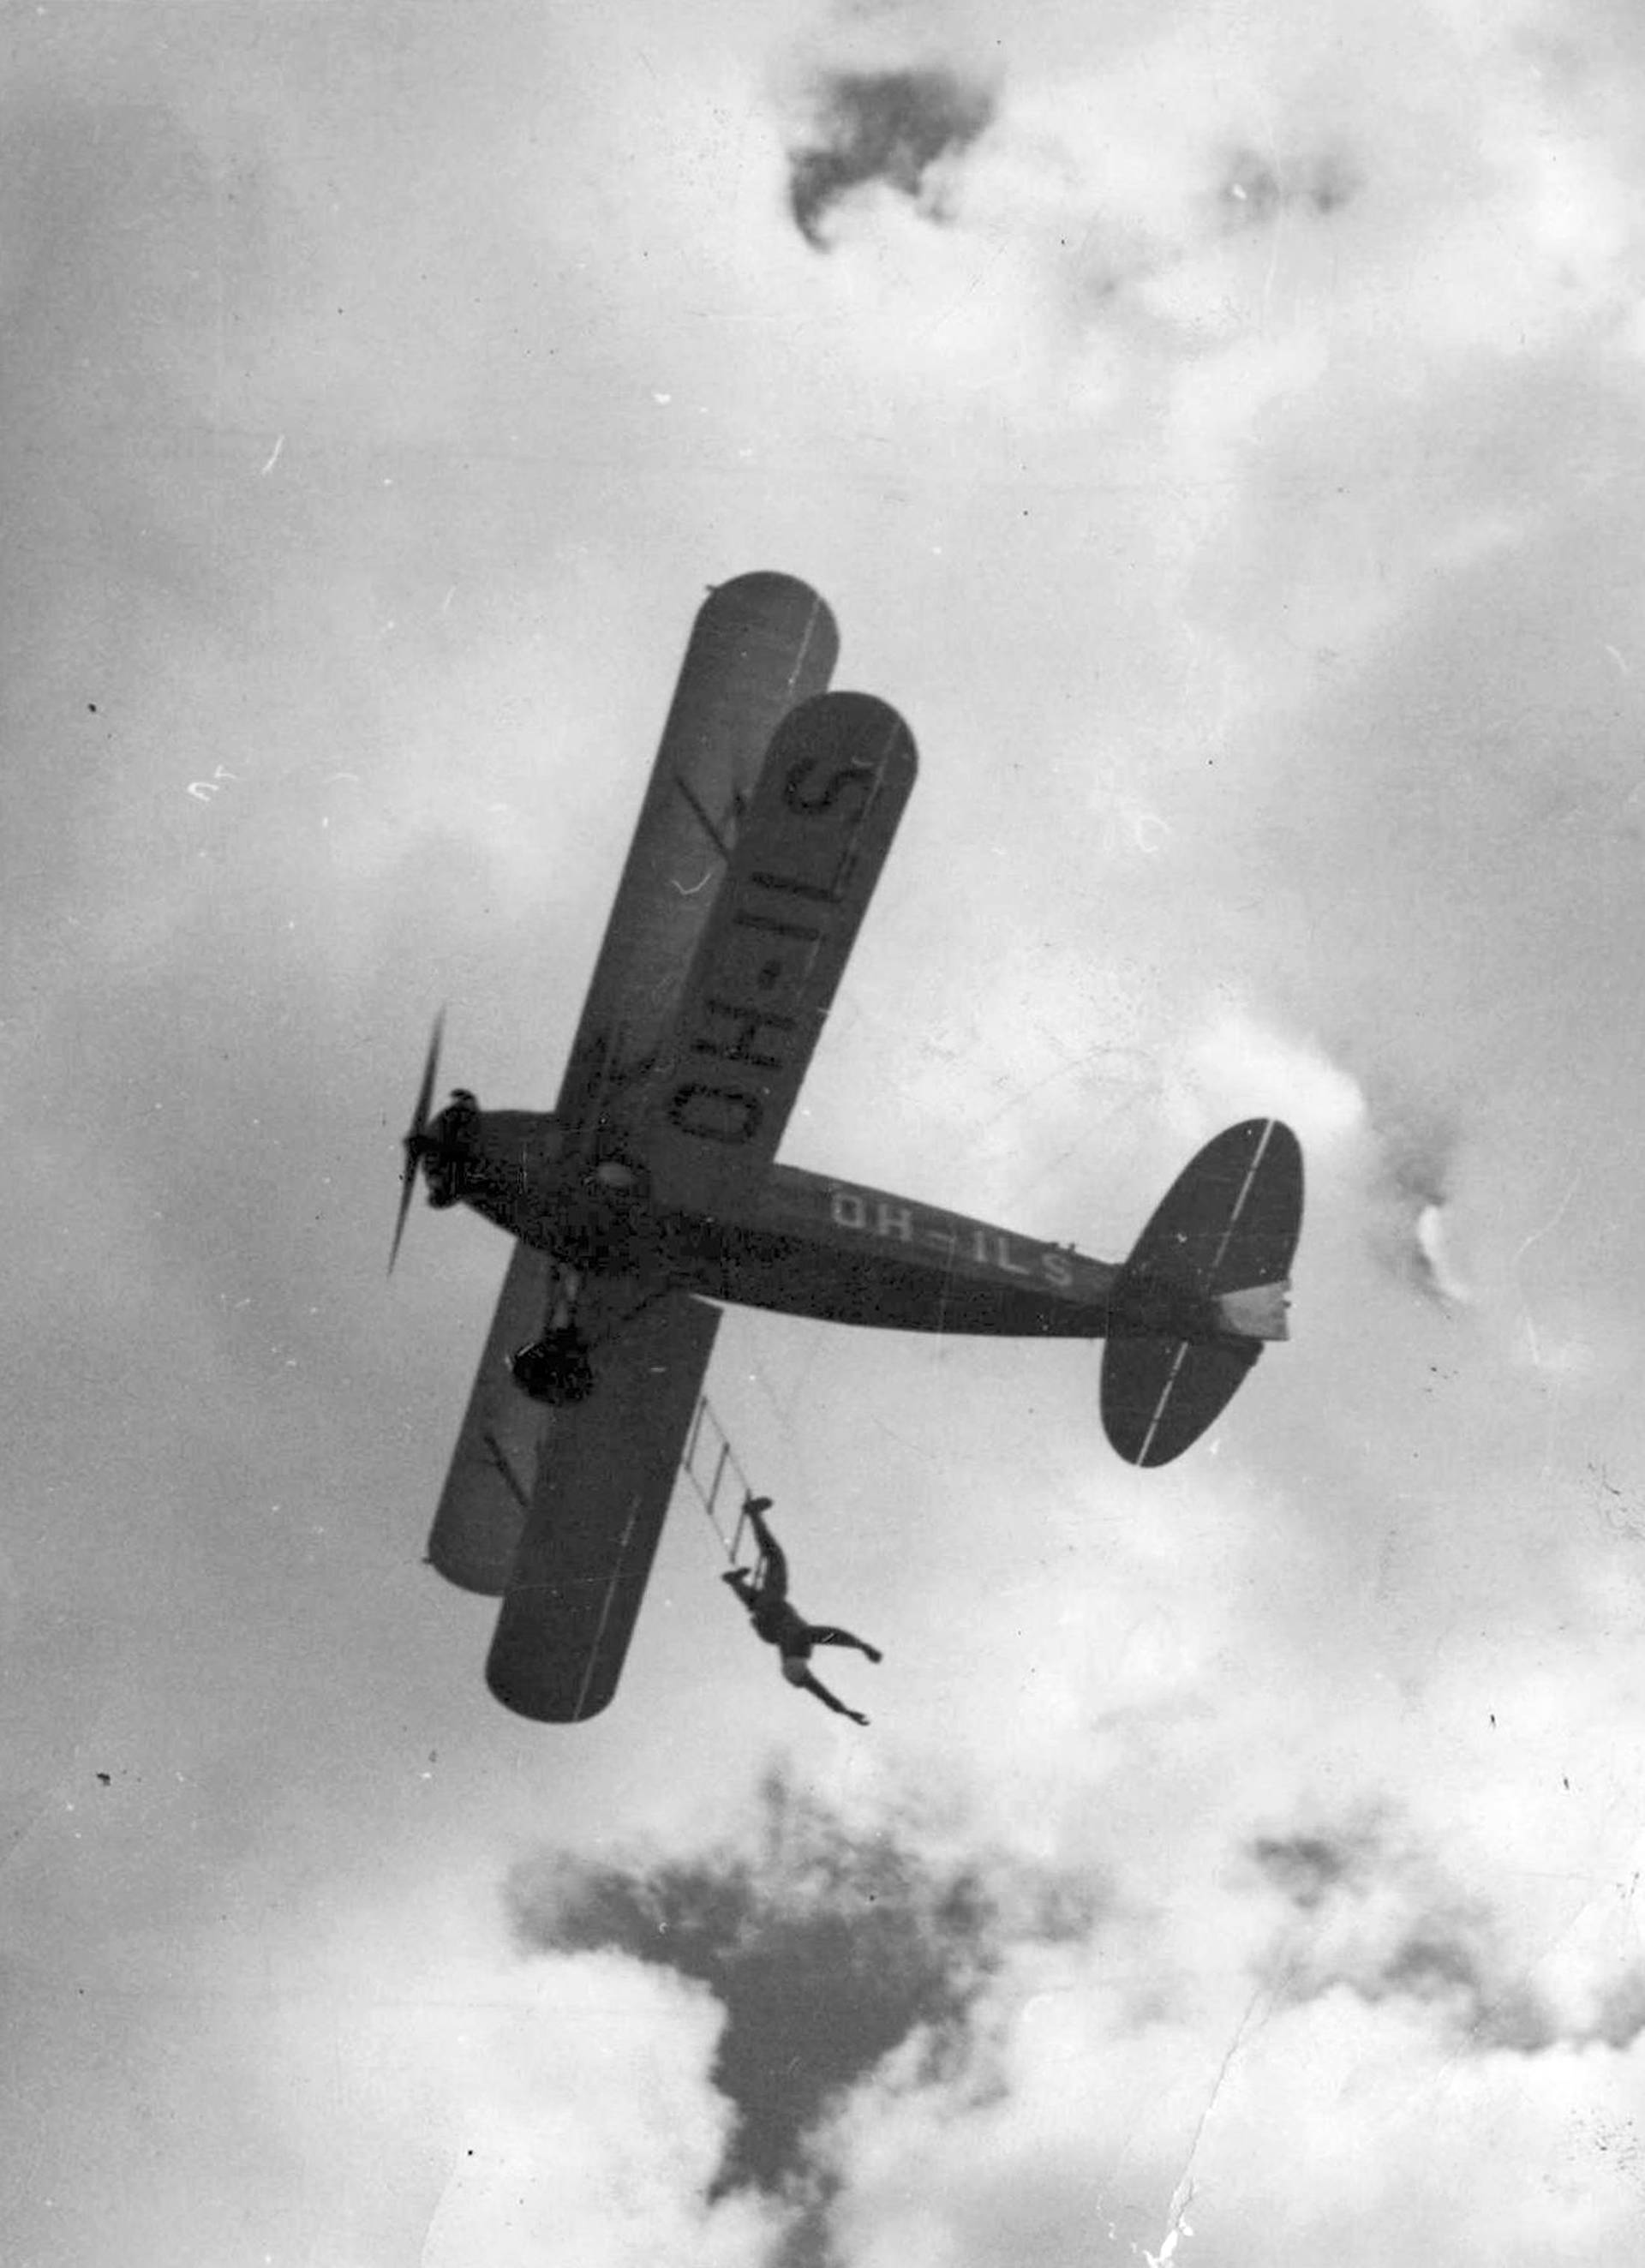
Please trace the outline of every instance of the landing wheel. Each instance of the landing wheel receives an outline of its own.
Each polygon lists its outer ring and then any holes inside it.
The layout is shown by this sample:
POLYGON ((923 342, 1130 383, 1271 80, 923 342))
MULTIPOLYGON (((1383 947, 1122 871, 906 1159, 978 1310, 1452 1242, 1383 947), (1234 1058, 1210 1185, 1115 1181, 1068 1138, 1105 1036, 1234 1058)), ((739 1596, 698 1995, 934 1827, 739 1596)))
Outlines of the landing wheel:
POLYGON ((547 1332, 542 1338, 519 1349, 510 1359, 510 1369, 516 1383, 529 1398, 548 1406, 570 1406, 583 1402, 593 1392, 594 1378, 586 1343, 574 1326, 547 1332))

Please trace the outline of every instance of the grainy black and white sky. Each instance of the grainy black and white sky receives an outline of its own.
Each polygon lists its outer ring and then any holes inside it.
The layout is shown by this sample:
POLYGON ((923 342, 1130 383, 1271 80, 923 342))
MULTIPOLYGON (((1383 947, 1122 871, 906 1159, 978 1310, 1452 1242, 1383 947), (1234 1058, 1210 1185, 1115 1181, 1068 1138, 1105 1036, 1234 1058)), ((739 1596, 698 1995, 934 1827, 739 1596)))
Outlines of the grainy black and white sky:
POLYGON ((76 0, 7 10, 0 122, 0 601, 8 1271, 0 1771, 1 2222, 26 2268, 511 2268, 554 2259, 757 2268, 1612 2264, 1645 2236, 1645 1692, 1641 948, 1645 29, 1622 0, 825 7, 76 0), (789 1156, 1116 1255, 1196 1143, 1253 1108, 1289 1116, 1311 1160, 1295 1331, 1192 1459, 1143 1478, 1103 1447, 1091 1350, 906 1341, 731 1316, 712 1391, 794 1554, 800 1601, 885 1646, 838 1669, 868 1734, 785 1690, 728 1604, 701 1516, 676 1513, 618 1705, 575 1735, 511 1721, 480 1683, 488 1615, 417 1564, 504 1255, 481 1223, 421 1214, 386 1288, 399 1136, 434 1005, 450 1003, 448 1071, 494 1101, 550 1101, 691 616, 706 583, 767 565, 812 578, 841 617, 843 682, 895 701, 921 741, 922 777, 789 1140, 789 1156))

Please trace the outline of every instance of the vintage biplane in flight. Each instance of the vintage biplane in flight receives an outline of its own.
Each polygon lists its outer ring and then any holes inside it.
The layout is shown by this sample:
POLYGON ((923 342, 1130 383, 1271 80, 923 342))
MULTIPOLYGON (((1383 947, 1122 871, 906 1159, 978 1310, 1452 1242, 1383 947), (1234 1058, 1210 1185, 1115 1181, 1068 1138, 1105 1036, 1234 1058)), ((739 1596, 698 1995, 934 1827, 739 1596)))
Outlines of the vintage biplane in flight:
POLYGON ((614 1693, 725 1301, 893 1330, 1106 1338, 1101 1408, 1110 1441, 1132 1463, 1157 1466, 1181 1453, 1220 1412, 1268 1339, 1285 1336, 1286 1285, 1302 1212, 1301 1153, 1288 1127, 1263 1118, 1228 1129, 1184 1171, 1123 1266, 1095 1260, 937 1207, 775 1162, 782 1135, 915 777, 914 743, 894 710, 867 694, 827 692, 838 634, 822 600, 792 578, 756 572, 715 588, 699 611, 554 1111, 488 1110, 461 1089, 431 1118, 440 1035, 437 1025, 405 1149, 396 1254, 419 1168, 432 1205, 470 1204, 516 1242, 430 1538, 429 1561, 453 1584, 503 1600, 486 1674, 509 1708, 539 1721, 575 1722, 604 1710, 614 1693))

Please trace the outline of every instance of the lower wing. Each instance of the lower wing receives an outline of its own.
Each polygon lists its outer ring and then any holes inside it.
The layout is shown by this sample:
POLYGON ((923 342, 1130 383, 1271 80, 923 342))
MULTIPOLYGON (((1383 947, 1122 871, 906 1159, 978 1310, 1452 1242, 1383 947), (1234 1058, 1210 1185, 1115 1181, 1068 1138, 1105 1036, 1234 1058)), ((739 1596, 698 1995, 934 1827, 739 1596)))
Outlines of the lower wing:
POLYGON ((720 1313, 683 1292, 665 1292, 648 1298, 635 1291, 636 1304, 625 1318, 613 1315, 605 1333, 585 1306, 578 1314, 588 1331, 596 1384, 589 1400, 555 1412, 532 1488, 486 1670, 490 1690, 510 1711, 541 1722, 574 1723, 599 1713, 614 1696, 716 1334, 720 1313))
POLYGON ((531 1503, 548 1411, 520 1393, 507 1367, 510 1352, 537 1336, 543 1324, 553 1268, 546 1255, 521 1242, 514 1248, 429 1539, 426 1558, 446 1580, 482 1595, 501 1596, 506 1588, 531 1503))

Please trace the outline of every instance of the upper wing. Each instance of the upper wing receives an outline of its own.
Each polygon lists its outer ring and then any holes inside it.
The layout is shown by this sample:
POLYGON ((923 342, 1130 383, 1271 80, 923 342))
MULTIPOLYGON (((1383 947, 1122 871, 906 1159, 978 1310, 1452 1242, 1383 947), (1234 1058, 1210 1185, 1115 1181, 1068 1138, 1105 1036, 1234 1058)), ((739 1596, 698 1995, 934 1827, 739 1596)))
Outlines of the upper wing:
POLYGON ((731 852, 730 870, 699 945, 665 1051, 649 1086, 653 1098, 646 1143, 654 1193, 660 1204, 705 1212, 726 1211, 772 1161, 916 775, 915 747, 904 722, 886 703, 864 694, 825 694, 792 711, 779 727, 731 852))
POLYGON ((427 1560, 451 1582, 482 1594, 498 1596, 506 1589, 534 1485, 547 1410, 524 1395, 513 1383, 505 1359, 515 1348, 534 1338, 543 1323, 551 1272, 548 1256, 523 1243, 516 1243, 428 1542, 427 1560))
POLYGON ((718 1326, 719 1312, 681 1292, 655 1295, 604 1341, 590 1332, 597 1386, 590 1400, 555 1413, 548 1454, 542 1460, 487 1667, 488 1683, 496 1697, 518 1713, 543 1722, 570 1723, 593 1716, 606 1706, 615 1691, 718 1326))
POLYGON ((654 1057, 668 1029, 694 948, 715 902, 731 843, 777 725, 790 707, 826 687, 838 650, 838 634, 827 607, 804 583, 775 573, 754 573, 717 586, 699 610, 562 1086, 558 1114, 576 1136, 619 1149, 644 1105, 635 1082, 654 1057))

